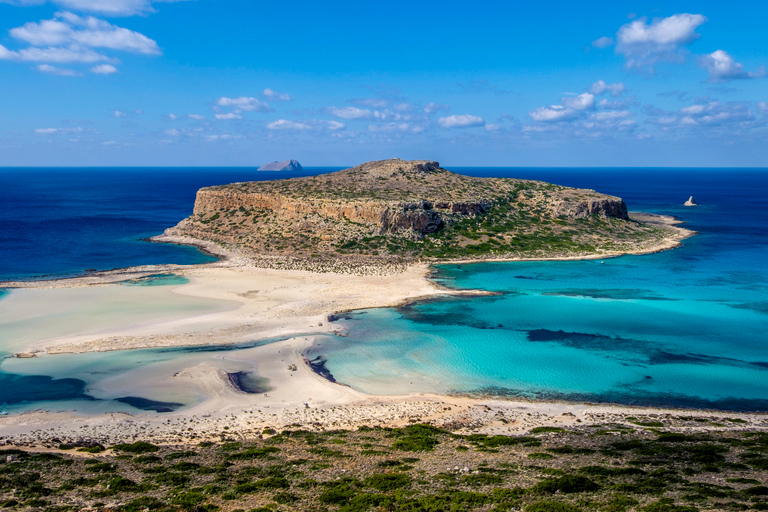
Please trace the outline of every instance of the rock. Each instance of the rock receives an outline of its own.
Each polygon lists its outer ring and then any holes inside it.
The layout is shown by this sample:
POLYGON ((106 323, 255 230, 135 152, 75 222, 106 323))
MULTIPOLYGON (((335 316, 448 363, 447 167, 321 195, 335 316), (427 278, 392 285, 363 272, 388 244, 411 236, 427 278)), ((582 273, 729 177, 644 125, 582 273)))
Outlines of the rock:
POLYGON ((684 206, 697 206, 698 204, 693 196, 689 196, 691 197, 684 203, 684 206))
POLYGON ((267 164, 263 165, 256 170, 260 171, 299 171, 304 170, 300 164, 297 160, 286 160, 278 163, 277 161, 267 164))

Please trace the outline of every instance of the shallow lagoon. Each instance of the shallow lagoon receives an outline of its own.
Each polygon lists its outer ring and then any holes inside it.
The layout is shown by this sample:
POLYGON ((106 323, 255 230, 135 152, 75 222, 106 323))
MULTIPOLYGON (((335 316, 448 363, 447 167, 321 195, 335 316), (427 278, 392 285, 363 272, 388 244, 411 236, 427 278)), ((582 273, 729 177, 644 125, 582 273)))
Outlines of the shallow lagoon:
POLYGON ((580 174, 543 169, 534 176, 559 183, 584 186, 625 197, 631 208, 678 215, 700 234, 675 250, 644 256, 628 256, 600 261, 488 263, 438 266, 435 279, 452 288, 493 290, 500 296, 429 301, 397 309, 368 310, 348 315, 349 338, 323 338, 311 349, 310 356, 326 359, 325 368, 335 379, 368 393, 381 394, 427 391, 443 393, 466 393, 648 405, 768 411, 768 208, 768 176, 758 171, 653 171, 622 174, 596 171, 580 174), (694 186, 701 206, 687 209, 673 199, 684 196, 694 186))
MULTIPOLYGON (((339 381, 376 395, 420 391, 479 393, 527 397, 746 410, 768 410, 768 207, 768 180, 764 173, 738 170, 718 171, 595 171, 517 170, 474 170, 476 175, 522 176, 595 189, 624 197, 632 209, 677 214, 701 234, 686 241, 684 248, 659 254, 599 261, 507 263, 440 266, 435 277, 447 286, 498 291, 496 297, 436 300, 397 309, 368 310, 348 315, 349 338, 323 337, 308 353, 339 381), (692 209, 679 206, 693 192, 703 205, 692 209)), ((247 346, 207 349, 150 350, 3 360, 0 366, 0 390, 4 390, 0 407, 15 411, 40 408, 86 412, 128 411, 157 402, 192 405, 203 399, 196 391, 167 385, 174 371, 211 360, 230 373, 254 370, 247 346), (9 392, 12 385, 27 393, 25 403, 9 392), (151 403, 116 401, 126 397, 139 397, 151 403)), ((75 312, 31 306, 27 315, 3 318, 5 297, 0 290, 0 351, 13 352, 56 330, 64 335, 113 325, 128 311, 172 315, 212 306, 177 299, 146 303, 142 294, 162 292, 180 283, 167 276, 120 288, 132 298, 121 303, 95 302, 92 310, 75 312)))

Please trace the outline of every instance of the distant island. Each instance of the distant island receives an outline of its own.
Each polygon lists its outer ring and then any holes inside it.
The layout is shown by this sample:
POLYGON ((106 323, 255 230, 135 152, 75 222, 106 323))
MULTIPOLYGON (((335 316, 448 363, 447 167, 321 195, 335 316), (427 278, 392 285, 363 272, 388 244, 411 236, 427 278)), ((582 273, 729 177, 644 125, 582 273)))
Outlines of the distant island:
POLYGON ((501 259, 597 258, 630 253, 645 253, 672 248, 692 232, 674 226, 675 220, 669 217, 629 214, 623 199, 598 192, 521 179, 468 177, 441 168, 438 162, 393 159, 366 163, 341 171, 312 177, 239 183, 200 189, 197 195, 193 214, 155 240, 179 243, 212 244, 253 260, 258 266, 320 270, 325 267, 406 264, 418 261, 426 262, 501 259))
POLYGON ((279 162, 277 161, 263 165, 256 170, 260 171, 299 171, 304 170, 297 160, 292 159, 279 162))

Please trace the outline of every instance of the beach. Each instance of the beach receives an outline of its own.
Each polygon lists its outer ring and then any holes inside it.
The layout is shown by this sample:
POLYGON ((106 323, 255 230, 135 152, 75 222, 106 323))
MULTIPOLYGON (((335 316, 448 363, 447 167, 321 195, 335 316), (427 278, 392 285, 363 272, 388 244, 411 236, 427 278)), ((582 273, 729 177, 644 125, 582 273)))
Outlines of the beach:
MULTIPOLYGON (((422 299, 453 295, 485 295, 489 292, 446 289, 429 279, 429 265, 413 264, 404 270, 381 268, 378 274, 364 275, 256 268, 234 253, 212 264, 185 266, 155 266, 117 270, 70 279, 5 284, 12 292, 3 300, 3 319, 31 317, 34 324, 15 326, 26 334, 7 346, 19 356, 6 361, 9 367, 38 361, 54 363, 61 354, 70 355, 163 347, 228 346, 269 339, 274 341, 192 363, 161 374, 126 373, 99 385, 104 394, 124 387, 140 390, 161 389, 199 397, 194 404, 171 412, 115 412, 95 414, 71 410, 33 410, 0 418, 0 441, 13 445, 50 444, 52 440, 94 439, 109 443, 129 439, 148 439, 168 443, 186 443, 226 435, 246 438, 257 435, 265 428, 353 429, 363 425, 397 426, 426 421, 455 431, 517 434, 539 426, 620 422, 628 416, 695 416, 717 421, 727 417, 744 421, 743 428, 768 429, 768 416, 758 413, 746 414, 538 401, 528 401, 415 393, 403 395, 369 395, 319 376, 304 354, 318 335, 345 336, 343 324, 331 321, 337 313, 367 308, 394 307, 422 299), (187 280, 184 284, 161 286, 124 286, 161 272, 170 272, 187 280), (234 371, 253 371, 267 386, 263 392, 247 392, 237 387, 234 371), (45 311, 53 318, 80 318, 73 322, 45 321, 45 311), (130 301, 144 306, 132 309, 124 306, 130 301), (162 310, 168 303, 180 306, 172 311, 162 310)), ((671 238, 666 246, 649 248, 649 253, 675 247, 681 240, 671 238)))

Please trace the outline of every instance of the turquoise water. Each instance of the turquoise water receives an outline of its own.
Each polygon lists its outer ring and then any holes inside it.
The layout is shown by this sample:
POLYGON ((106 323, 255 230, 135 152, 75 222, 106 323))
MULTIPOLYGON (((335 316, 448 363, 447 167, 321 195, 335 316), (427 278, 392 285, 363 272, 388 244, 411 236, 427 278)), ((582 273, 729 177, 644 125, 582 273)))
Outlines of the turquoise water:
POLYGON ((664 175, 654 176, 658 192, 644 200, 648 185, 632 184, 635 189, 613 192, 631 199, 630 208, 677 214, 701 234, 686 241, 683 248, 651 255, 623 257, 601 261, 490 263, 437 266, 436 279, 448 287, 497 291, 498 296, 479 298, 453 298, 424 302, 397 309, 366 310, 348 315, 342 322, 350 328, 348 338, 324 337, 309 352, 310 357, 325 359, 324 367, 336 380, 373 394, 414 391, 469 393, 531 398, 737 410, 768 410, 768 218, 765 213, 766 179, 762 173, 704 174, 689 175, 689 181, 696 181, 702 207, 690 210, 670 203, 664 209, 664 175))
MULTIPOLYGON (((497 291, 493 297, 450 298, 413 304, 403 308, 358 311, 339 321, 349 326, 349 338, 323 336, 307 353, 315 368, 350 386, 375 394, 437 391, 518 397, 737 410, 768 410, 768 172, 730 169, 709 170, 585 169, 455 169, 478 176, 516 176, 593 189, 623 197, 631 209, 676 215, 701 234, 687 240, 682 248, 658 254, 600 261, 507 263, 439 266, 434 277, 448 287, 497 291), (703 206, 687 209, 681 204, 693 193, 703 206)), ((204 398, 185 386, 173 385, 173 373, 206 362, 232 373, 251 372, 241 378, 256 389, 269 384, 260 382, 248 346, 63 355, 29 359, 5 359, 0 366, 0 406, 14 412, 39 408, 96 412, 143 409, 164 411, 197 403, 204 398)), ((2 252, 16 257, 14 265, 0 268, 0 275, 19 277, 155 261, 158 244, 146 244, 131 234, 131 253, 123 254, 104 234, 115 230, 103 225, 86 239, 71 242, 76 251, 62 258, 39 241, 26 241, 7 231, 2 252)), ((140 200, 125 228, 134 231, 146 221, 165 226, 191 206, 190 194, 164 197, 159 193, 140 200)), ((131 175, 126 170, 122 177, 135 185, 133 189, 159 190, 177 178, 179 170, 131 175)), ((179 276, 159 275, 130 285, 148 286, 181 284, 179 276)), ((200 172, 194 179, 213 183, 222 176, 200 172)), ((106 215, 98 212, 82 221, 90 226, 106 215)), ((93 187, 78 201, 93 202, 93 187)), ((48 231, 56 229, 41 219, 35 220, 48 231)), ((117 210, 108 216, 116 224, 121 218, 117 210)), ((48 204, 42 196, 31 204, 48 204)))
POLYGON ((177 286, 189 283, 190 282, 188 278, 170 273, 172 274, 155 274, 121 283, 126 286, 177 286))

